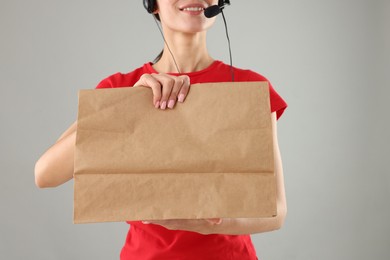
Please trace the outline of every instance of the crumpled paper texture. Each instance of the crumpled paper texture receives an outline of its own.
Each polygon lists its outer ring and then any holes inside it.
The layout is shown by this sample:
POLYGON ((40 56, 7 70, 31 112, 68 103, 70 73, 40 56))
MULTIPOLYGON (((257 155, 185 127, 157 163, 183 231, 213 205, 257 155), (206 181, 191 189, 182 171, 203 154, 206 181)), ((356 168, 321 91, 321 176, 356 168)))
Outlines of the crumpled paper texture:
POLYGON ((162 110, 155 108, 152 103, 153 94, 150 88, 141 87, 83 90, 79 91, 79 104, 74 173, 74 223, 105 222, 134 220, 175 219, 263 217, 276 216, 276 186, 274 167, 271 118, 270 114, 269 87, 266 81, 228 83, 209 83, 192 85, 184 103, 177 103, 174 109, 162 110))

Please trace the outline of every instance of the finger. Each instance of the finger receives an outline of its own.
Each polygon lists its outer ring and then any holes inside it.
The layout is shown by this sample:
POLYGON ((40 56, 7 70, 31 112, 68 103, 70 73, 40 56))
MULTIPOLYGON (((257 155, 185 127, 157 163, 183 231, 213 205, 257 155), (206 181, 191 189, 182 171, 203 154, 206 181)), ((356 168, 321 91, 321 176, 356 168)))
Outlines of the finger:
POLYGON ((172 109, 174 106, 176 102, 179 92, 181 89, 184 82, 184 79, 181 77, 176 77, 174 78, 175 82, 170 95, 168 103, 168 108, 172 109))
POLYGON ((220 225, 222 222, 222 218, 207 218, 209 219, 204 219, 211 224, 216 225, 220 225))
POLYGON ((160 83, 162 87, 161 97, 160 104, 160 108, 164 110, 167 106, 168 104, 168 100, 171 94, 173 88, 175 84, 175 78, 172 76, 164 74, 157 74, 159 75, 154 75, 154 76, 160 83))
POLYGON ((143 224, 148 225, 152 224, 157 225, 163 226, 164 227, 168 229, 172 229, 172 221, 168 220, 146 220, 142 221, 143 224))
POLYGON ((178 101, 182 103, 185 99, 189 92, 190 86, 190 79, 187 75, 178 76, 183 80, 183 82, 181 88, 178 95, 178 101))
POLYGON ((164 219, 160 220, 145 220, 141 222, 145 223, 144 222, 148 224, 155 224, 167 226, 176 226, 185 223, 189 224, 188 223, 192 220, 176 219, 164 219))
POLYGON ((160 82, 156 79, 155 75, 158 75, 156 74, 143 74, 140 78, 134 85, 134 87, 139 86, 144 86, 149 87, 152 89, 153 95, 153 103, 156 108, 158 108, 160 104, 160 101, 162 96, 161 89, 162 87, 160 82))

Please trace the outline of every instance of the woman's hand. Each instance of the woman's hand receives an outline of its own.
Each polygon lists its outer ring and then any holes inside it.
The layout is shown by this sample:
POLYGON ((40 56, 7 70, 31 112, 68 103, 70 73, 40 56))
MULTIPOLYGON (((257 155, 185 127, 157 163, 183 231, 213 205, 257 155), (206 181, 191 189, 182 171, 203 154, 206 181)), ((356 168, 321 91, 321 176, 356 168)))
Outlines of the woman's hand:
POLYGON ((260 233, 273 231, 281 228, 285 220, 286 212, 280 207, 280 214, 274 217, 262 218, 231 218, 195 219, 189 219, 159 220, 141 221, 145 224, 154 224, 162 226, 170 230, 180 230, 196 232, 205 235, 213 234, 236 235, 243 235, 260 233))
POLYGON ((142 223, 147 224, 153 224, 160 225, 170 230, 182 230, 195 232, 206 235, 206 234, 210 234, 215 233, 214 230, 215 227, 221 225, 223 219, 219 218, 212 218, 210 219, 182 219, 164 220, 160 220, 142 221, 142 223))
POLYGON ((176 103, 176 101, 183 102, 187 95, 189 91, 190 85, 190 81, 189 77, 185 75, 179 76, 173 76, 166 74, 161 73, 159 74, 143 74, 139 80, 134 84, 134 87, 138 86, 151 87, 153 94, 153 105, 157 108, 165 109, 168 108, 172 109, 176 103))

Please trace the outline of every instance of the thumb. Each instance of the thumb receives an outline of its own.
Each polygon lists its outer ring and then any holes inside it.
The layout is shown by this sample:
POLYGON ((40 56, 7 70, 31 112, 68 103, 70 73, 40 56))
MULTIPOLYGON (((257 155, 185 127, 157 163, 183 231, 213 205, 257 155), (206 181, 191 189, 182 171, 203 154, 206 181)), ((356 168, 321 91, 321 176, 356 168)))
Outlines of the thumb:
POLYGON ((204 219, 211 224, 216 225, 220 225, 222 222, 222 218, 207 218, 209 219, 204 219))

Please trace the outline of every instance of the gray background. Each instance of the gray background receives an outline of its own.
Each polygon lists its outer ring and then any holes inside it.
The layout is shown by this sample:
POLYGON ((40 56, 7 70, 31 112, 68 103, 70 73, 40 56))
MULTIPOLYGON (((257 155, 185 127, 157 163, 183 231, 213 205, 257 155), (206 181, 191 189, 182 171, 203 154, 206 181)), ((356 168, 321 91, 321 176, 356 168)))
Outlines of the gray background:
MULTIPOLYGON (((253 239, 261 259, 390 259, 390 220, 389 130, 388 107, 390 80, 390 32, 390 0, 326 0, 264 1, 232 1, 232 6, 226 8, 235 66, 254 69, 269 78, 277 90, 289 104, 289 108, 279 122, 279 136, 285 172, 285 179, 288 204, 288 216, 284 227, 276 232, 254 235, 253 239)), ((1 118, 0 155, 0 259, 117 259, 125 238, 128 226, 124 223, 72 225, 72 181, 55 189, 40 190, 34 186, 33 168, 36 160, 77 117, 77 90, 95 87, 100 80, 118 71, 127 72, 154 58, 163 45, 154 21, 143 9, 140 1, 69 0, 65 1, 41 0, 30 1, 12 0, 0 0, 0 114, 1 118)), ((229 62, 222 20, 220 16, 209 35, 209 46, 213 57, 229 62)))

